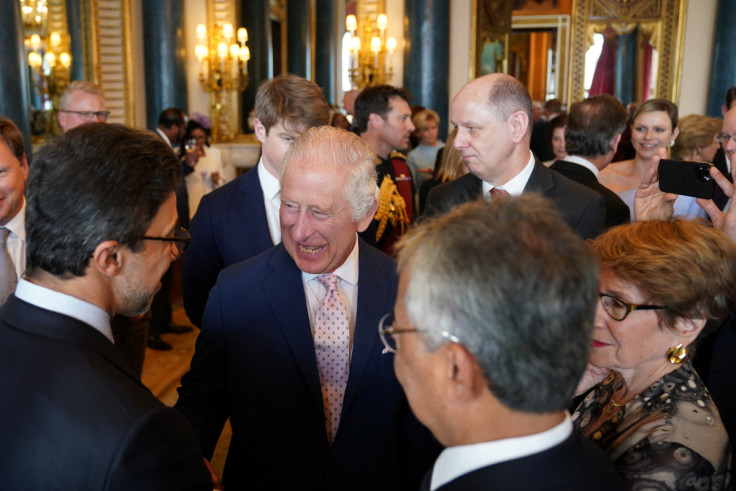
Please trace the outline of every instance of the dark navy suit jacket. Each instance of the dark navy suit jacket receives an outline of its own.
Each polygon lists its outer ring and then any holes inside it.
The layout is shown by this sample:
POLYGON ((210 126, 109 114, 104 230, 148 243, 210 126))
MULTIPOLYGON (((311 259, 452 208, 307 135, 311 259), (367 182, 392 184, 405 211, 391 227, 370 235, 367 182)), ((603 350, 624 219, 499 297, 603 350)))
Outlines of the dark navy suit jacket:
MULTIPOLYGON (((623 491, 627 489, 610 460, 598 447, 583 439, 574 429, 572 434, 562 443, 544 451, 524 457, 488 466, 466 474, 438 488, 438 491, 464 491, 487 490, 520 491, 623 491)), ((421 491, 428 491, 430 487, 430 472, 421 487, 421 491)))
POLYGON ((212 490, 212 482, 204 463, 191 427, 182 415, 159 402, 137 378, 114 345, 99 332, 81 321, 31 305, 12 295, 0 310, 0 466, 0 485, 3 489, 212 490))
POLYGON ((210 290, 214 285, 221 270, 229 266, 257 255, 273 246, 268 227, 263 195, 256 167, 238 178, 204 196, 191 222, 190 232, 192 239, 183 257, 183 296, 185 311, 192 322, 199 327, 210 290))
POLYGON ((437 453, 429 432, 414 419, 393 370, 393 354, 384 354, 377 330, 380 317, 393 309, 397 285, 395 265, 392 259, 359 239, 359 281, 356 318, 349 375, 339 428, 332 446, 328 445, 318 370, 301 272, 281 244, 254 258, 226 269, 221 273, 208 302, 190 371, 183 378, 178 407, 190 420, 200 438, 203 454, 211 455, 225 420, 229 415, 232 427, 232 438, 223 476, 225 486, 234 489, 286 489, 325 490, 340 489, 369 490, 416 489, 437 453))
MULTIPOLYGON (((605 206, 603 197, 598 193, 547 168, 537 160, 526 186, 524 192, 535 192, 551 200, 566 223, 580 236, 585 239, 597 236, 605 227, 605 206)), ((426 213, 430 215, 447 211, 460 204, 480 198, 482 194, 482 180, 471 174, 466 174, 458 179, 432 188, 428 196, 426 213)))

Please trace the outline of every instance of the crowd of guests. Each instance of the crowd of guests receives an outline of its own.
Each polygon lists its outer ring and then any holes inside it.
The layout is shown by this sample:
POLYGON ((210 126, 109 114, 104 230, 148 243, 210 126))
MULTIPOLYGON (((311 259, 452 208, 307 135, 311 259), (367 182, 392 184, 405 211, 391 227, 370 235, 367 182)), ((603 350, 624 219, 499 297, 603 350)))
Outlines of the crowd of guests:
POLYGON ((658 98, 642 103, 632 115, 615 97, 602 95, 576 102, 565 113, 558 101, 547 101, 536 121, 528 90, 514 77, 494 73, 469 82, 452 98, 447 143, 437 138, 442 124, 435 110, 415 105, 405 89, 383 85, 345 94, 346 116, 331 110, 318 85, 287 73, 259 85, 252 128, 262 147, 257 167, 236 178, 210 143, 207 119, 166 108, 154 133, 111 124, 99 89, 76 84, 61 102, 59 121, 66 133, 44 144, 28 165, 21 134, 10 120, 0 119, 0 253, 0 371, 0 420, 7 422, 0 434, 0 481, 11 488, 116 489, 487 489, 730 489, 736 402, 732 394, 736 337, 736 213, 731 171, 736 155, 736 108, 724 110, 724 119, 678 115, 675 104, 658 98), (184 308, 200 331, 189 372, 183 376, 176 408, 165 408, 140 384, 141 348, 162 341, 161 332, 187 329, 171 324, 171 262, 182 256, 184 308), (669 153, 675 158, 714 162, 708 173, 718 191, 710 201, 661 192, 657 166, 669 153), (228 418, 233 432, 221 482, 209 462, 228 418), (634 158, 615 162, 629 125, 634 158))

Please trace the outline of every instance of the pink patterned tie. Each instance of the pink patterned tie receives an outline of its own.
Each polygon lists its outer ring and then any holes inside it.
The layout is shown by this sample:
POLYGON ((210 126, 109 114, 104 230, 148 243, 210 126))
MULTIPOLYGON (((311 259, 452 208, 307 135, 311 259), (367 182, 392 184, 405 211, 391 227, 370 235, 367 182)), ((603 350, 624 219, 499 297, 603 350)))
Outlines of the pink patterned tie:
POLYGON ((324 286, 327 292, 317 310, 315 322, 314 342, 319 371, 322 394, 326 420, 326 429, 329 442, 332 444, 338 427, 349 370, 349 317, 348 310, 342 301, 337 290, 337 275, 327 273, 317 277, 318 281, 324 286))

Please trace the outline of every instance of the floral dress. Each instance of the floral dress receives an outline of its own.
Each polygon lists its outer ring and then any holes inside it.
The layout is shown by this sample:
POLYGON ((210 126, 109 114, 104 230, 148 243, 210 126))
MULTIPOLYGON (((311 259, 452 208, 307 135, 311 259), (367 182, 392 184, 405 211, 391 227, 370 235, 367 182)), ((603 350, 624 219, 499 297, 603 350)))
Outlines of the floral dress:
POLYGON ((612 397, 624 382, 621 375, 614 371, 591 391, 578 407, 572 417, 574 424, 584 437, 599 445, 610 458, 631 489, 664 490, 727 490, 730 478, 731 453, 727 435, 717 410, 702 381, 687 361, 679 368, 661 378, 646 390, 624 405, 615 404, 612 397))

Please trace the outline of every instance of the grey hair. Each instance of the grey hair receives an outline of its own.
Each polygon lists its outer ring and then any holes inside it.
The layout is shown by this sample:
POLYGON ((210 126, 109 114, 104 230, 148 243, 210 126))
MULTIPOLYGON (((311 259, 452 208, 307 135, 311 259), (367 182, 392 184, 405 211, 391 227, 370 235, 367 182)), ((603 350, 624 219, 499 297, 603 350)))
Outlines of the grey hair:
POLYGON ((452 335, 475 357, 484 374, 490 390, 501 403, 514 410, 542 413, 560 410, 568 405, 588 360, 597 298, 598 262, 590 248, 565 224, 549 201, 537 195, 526 194, 489 204, 482 200, 457 207, 449 213, 425 221, 405 235, 398 245, 398 266, 400 273, 409 272, 410 283, 404 299, 409 319, 415 327, 423 331, 429 348, 434 351, 452 335))
POLYGON ((351 220, 356 223, 371 212, 376 200, 376 186, 377 176, 375 167, 376 155, 368 143, 364 140, 352 133, 338 128, 327 126, 321 126, 309 129, 300 135, 289 148, 284 157, 280 177, 282 181, 286 169, 290 163, 300 163, 317 161, 322 162, 327 162, 346 167, 346 175, 343 190, 343 198, 348 202, 351 212, 351 220))
POLYGON ((90 81, 73 81, 67 86, 60 99, 59 107, 63 109, 68 108, 68 101, 74 91, 81 91, 93 95, 98 96, 104 99, 104 95, 102 87, 100 85, 90 81))
POLYGON ((530 132, 533 120, 532 117, 532 103, 531 98, 526 88, 520 81, 513 77, 508 75, 504 75, 494 74, 491 78, 493 81, 489 89, 487 103, 500 122, 504 122, 508 120, 515 111, 522 111, 527 114, 529 121, 529 127, 527 131, 530 132))

